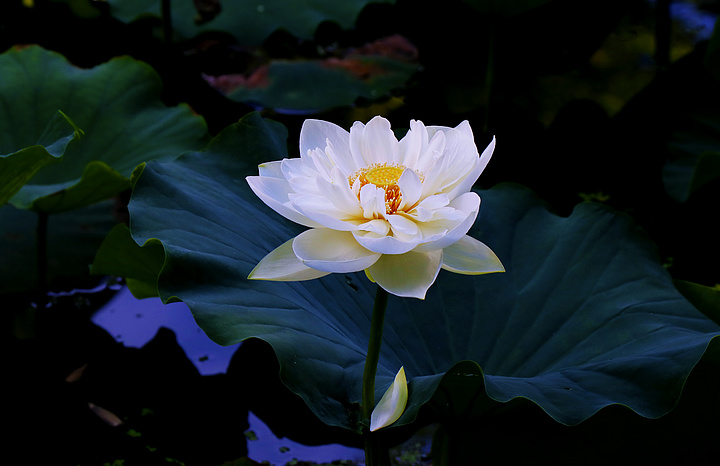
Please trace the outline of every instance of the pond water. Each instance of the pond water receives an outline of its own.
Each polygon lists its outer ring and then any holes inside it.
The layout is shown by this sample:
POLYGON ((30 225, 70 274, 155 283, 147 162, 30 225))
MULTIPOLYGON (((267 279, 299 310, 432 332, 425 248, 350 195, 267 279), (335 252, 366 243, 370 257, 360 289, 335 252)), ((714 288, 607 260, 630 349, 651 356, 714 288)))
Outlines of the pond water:
MULTIPOLYGON (((153 338, 162 326, 175 332, 178 343, 190 360, 202 375, 211 375, 225 373, 231 358, 238 346, 221 346, 210 340, 194 321, 190 311, 184 303, 174 303, 165 305, 157 298, 138 300, 124 287, 101 309, 93 317, 93 322, 104 329, 126 347, 141 348, 153 338)), ((300 461, 329 462, 340 459, 353 460, 363 460, 363 450, 335 444, 318 446, 306 446, 285 438, 277 438, 268 427, 256 416, 250 412, 249 419, 250 429, 258 440, 247 440, 248 457, 258 462, 267 461, 273 464, 285 464, 295 459, 300 461)))

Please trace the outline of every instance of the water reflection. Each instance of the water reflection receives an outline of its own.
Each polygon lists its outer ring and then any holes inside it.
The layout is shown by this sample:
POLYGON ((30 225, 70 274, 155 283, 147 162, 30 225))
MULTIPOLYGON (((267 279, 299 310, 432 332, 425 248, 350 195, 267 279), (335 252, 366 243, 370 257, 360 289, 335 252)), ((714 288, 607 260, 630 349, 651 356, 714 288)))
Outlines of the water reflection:
MULTIPOLYGON (((164 305, 159 298, 139 300, 133 297, 127 288, 123 287, 108 303, 93 316, 93 322, 104 329, 126 347, 140 348, 153 339, 160 328, 164 327, 173 331, 180 346, 201 375, 212 375, 226 373, 230 360, 239 345, 221 346, 214 342, 197 326, 187 306, 183 303, 175 303, 164 305)), ((272 464, 285 464, 295 459, 303 461, 328 462, 340 459, 359 460, 363 458, 362 450, 335 444, 309 447, 284 438, 277 438, 268 427, 251 412, 249 416, 250 429, 257 440, 247 440, 248 456, 256 461, 268 461, 272 464)))

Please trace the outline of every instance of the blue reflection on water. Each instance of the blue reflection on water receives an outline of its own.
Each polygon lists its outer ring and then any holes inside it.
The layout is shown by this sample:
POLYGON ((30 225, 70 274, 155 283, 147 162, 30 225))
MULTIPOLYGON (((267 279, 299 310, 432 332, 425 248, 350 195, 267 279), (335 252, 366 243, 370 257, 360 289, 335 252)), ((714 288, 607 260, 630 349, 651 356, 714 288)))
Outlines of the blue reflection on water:
MULTIPOLYGON (((153 339, 160 327, 171 329, 175 334, 179 345, 202 375, 214 375, 226 372, 229 362, 238 346, 221 346, 214 342, 198 327, 186 305, 180 302, 164 305, 159 298, 139 300, 133 297, 127 288, 123 287, 108 303, 93 316, 93 322, 105 330, 119 342, 128 347, 140 348, 153 339)), ((251 412, 249 416, 250 429, 259 440, 247 441, 248 457, 256 461, 267 461, 273 464, 285 464, 295 459, 303 461, 330 462, 341 459, 352 460, 360 460, 364 457, 362 450, 334 444, 318 446, 306 446, 284 438, 278 439, 265 424, 251 412)))
POLYGON ((201 375, 212 375, 226 372, 230 360, 238 345, 222 346, 210 340, 195 322, 185 303, 172 303, 165 306, 159 298, 137 300, 125 286, 115 297, 93 316, 93 322, 107 331, 118 341, 129 347, 140 348, 153 339, 159 328, 164 327, 171 329, 175 334, 178 342, 201 375))

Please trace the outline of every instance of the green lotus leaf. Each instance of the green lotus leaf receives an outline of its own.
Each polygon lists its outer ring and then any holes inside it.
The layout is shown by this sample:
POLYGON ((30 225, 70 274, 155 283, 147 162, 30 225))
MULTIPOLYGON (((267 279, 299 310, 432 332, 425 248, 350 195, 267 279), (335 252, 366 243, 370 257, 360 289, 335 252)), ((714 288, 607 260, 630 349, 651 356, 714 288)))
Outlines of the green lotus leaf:
MULTIPOLYGON (((260 82, 252 85, 243 84, 246 80, 242 77, 235 86, 231 86, 225 94, 232 100, 248 103, 281 111, 301 112, 316 112, 336 107, 351 105, 360 97, 368 99, 376 99, 386 95, 392 90, 405 84, 418 68, 416 64, 381 56, 364 55, 332 61, 316 60, 289 61, 279 60, 271 62, 266 69, 255 73, 266 73, 267 77, 260 82)), ((206 77, 209 81, 222 90, 223 79, 229 81, 233 77, 219 78, 206 77)))
POLYGON ((663 170, 663 178, 668 194, 675 199, 682 202, 687 200, 691 194, 713 180, 720 178, 720 152, 712 152, 708 151, 692 156, 686 156, 675 160, 666 164, 663 170))
MULTIPOLYGON (((402 365, 410 381, 407 411, 390 429, 413 422, 421 408, 442 388, 449 400, 468 398, 462 384, 463 374, 476 391, 482 381, 490 403, 529 398, 562 424, 577 424, 609 404, 622 404, 651 419, 667 413, 676 403, 685 379, 720 329, 680 295, 656 256, 653 245, 628 217, 597 204, 581 203, 567 219, 553 214, 528 189, 513 185, 502 185, 480 192, 483 202, 479 218, 470 234, 494 248, 508 272, 484 276, 460 276, 442 271, 424 301, 390 297, 376 384, 376 399, 380 399, 402 365)), ((226 346, 255 336, 271 344, 278 358, 282 382, 301 397, 323 422, 357 431, 363 367, 375 288, 363 274, 335 274, 305 282, 247 281, 246 276, 264 255, 299 232, 299 227, 288 222, 256 199, 243 178, 257 172, 247 158, 281 159, 285 156, 285 128, 252 114, 222 132, 204 152, 187 154, 173 163, 149 162, 137 179, 130 204, 132 237, 139 246, 154 238, 162 242, 166 256, 158 281, 159 294, 165 302, 181 300, 188 305, 200 327, 215 341, 226 346)))
POLYGON ((720 284, 713 287, 709 287, 695 283, 679 280, 674 281, 676 287, 694 306, 708 317, 720 325, 720 284))
POLYGON ((82 139, 67 146, 61 161, 38 169, 34 175, 9 201, 17 207, 53 213, 78 208, 109 197, 129 187, 129 176, 139 163, 154 159, 170 160, 185 151, 202 147, 206 142, 207 129, 203 119, 194 115, 187 106, 168 108, 160 101, 161 81, 151 66, 127 57, 117 58, 91 69, 81 69, 71 65, 62 55, 34 46, 12 49, 0 55, 0 67, 3 71, 3 78, 0 82, 0 120, 4 121, 0 134, 0 154, 35 145, 49 122, 60 110, 86 133, 82 139))
POLYGON ((0 206, 6 204, 35 174, 40 169, 46 165, 58 161, 62 156, 68 144, 79 137, 82 132, 68 117, 61 112, 57 112, 51 120, 35 145, 23 148, 10 154, 0 156, 0 206))
POLYGON ((125 278, 128 288, 136 299, 140 299, 158 296, 157 285, 157 278, 162 267, 165 257, 164 251, 161 244, 156 241, 141 247, 133 241, 128 228, 125 224, 118 224, 110 231, 95 255, 90 271, 94 275, 113 275, 125 278))
MULTIPOLYGON (((220 2, 221 7, 219 11, 211 11, 204 15, 199 14, 192 1, 171 0, 170 3, 173 32, 181 38, 188 39, 208 31, 223 31, 234 36, 241 45, 259 45, 271 34, 279 29, 283 29, 301 39, 312 39, 317 26, 324 21, 332 21, 338 23, 344 29, 352 28, 359 13, 368 3, 392 3, 392 0, 296 0, 289 2, 281 0, 265 0, 261 1, 233 0, 220 2)), ((159 17, 161 13, 161 2, 154 0, 107 0, 111 7, 111 14, 121 21, 129 22, 145 17, 159 17)))
POLYGON ((687 201, 691 194, 712 181, 720 178, 720 115, 713 109, 706 109, 696 113, 689 113, 681 119, 676 131, 672 135, 669 145, 670 159, 663 168, 663 181, 667 192, 674 199, 681 202, 687 201))
MULTIPOLYGON (((115 215, 117 210, 115 200, 107 200, 86 207, 49 216, 47 226, 47 273, 46 282, 52 284, 72 280, 72 287, 82 286, 89 281, 88 267, 92 262, 97 250, 110 230, 118 221, 115 215)), ((0 294, 33 291, 37 289, 38 283, 36 227, 38 223, 38 214, 32 211, 16 208, 10 204, 0 207, 0 257, 3 265, 0 269, 0 294)), ((97 282, 96 276, 90 281, 97 282)))

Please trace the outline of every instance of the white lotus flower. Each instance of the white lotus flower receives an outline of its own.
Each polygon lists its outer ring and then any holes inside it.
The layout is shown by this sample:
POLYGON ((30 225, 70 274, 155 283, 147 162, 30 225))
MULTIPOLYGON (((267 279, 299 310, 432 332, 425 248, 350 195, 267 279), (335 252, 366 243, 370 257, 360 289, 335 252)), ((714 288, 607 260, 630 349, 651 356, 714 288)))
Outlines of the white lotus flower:
POLYGON ((460 274, 478 274, 504 271, 502 264, 489 247, 466 234, 476 219, 480 204, 480 197, 470 190, 491 157, 495 144, 495 138, 479 157, 470 126, 467 120, 454 128, 435 126, 427 127, 418 121, 411 121, 409 132, 398 142, 387 119, 377 116, 366 124, 356 122, 348 132, 334 124, 318 120, 305 120, 300 135, 300 157, 260 164, 258 176, 246 177, 250 187, 267 205, 290 220, 310 228, 268 254, 252 271, 248 278, 287 281, 313 279, 332 273, 349 273, 363 270, 386 291, 399 296, 423 298, 442 268, 460 274))

